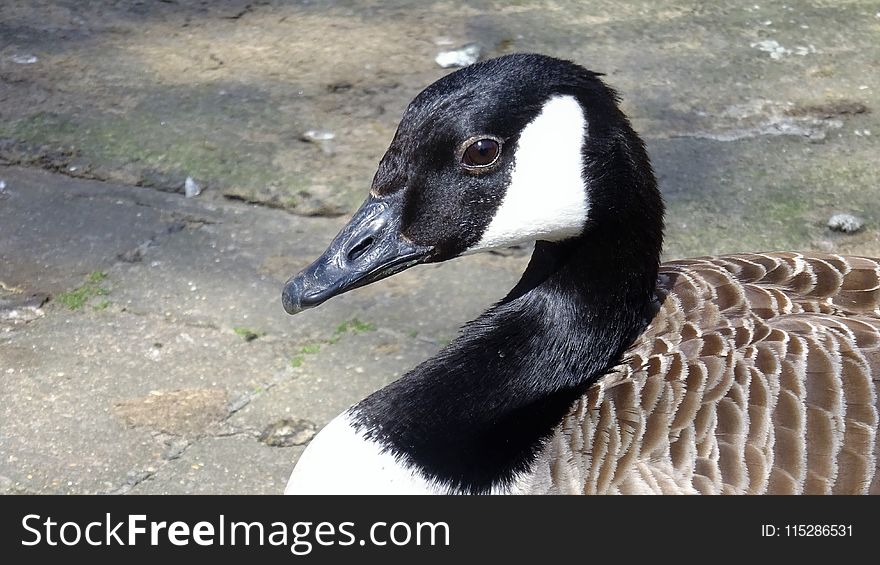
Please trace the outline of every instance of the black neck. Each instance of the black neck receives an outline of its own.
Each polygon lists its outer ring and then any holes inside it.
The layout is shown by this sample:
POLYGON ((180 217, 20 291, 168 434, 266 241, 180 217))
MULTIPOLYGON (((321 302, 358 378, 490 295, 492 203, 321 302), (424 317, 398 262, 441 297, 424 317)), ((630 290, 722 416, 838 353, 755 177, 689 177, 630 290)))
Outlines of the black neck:
MULTIPOLYGON (((615 163, 621 169, 592 181, 590 222, 580 237, 559 243, 539 242, 523 278, 505 299, 466 326, 456 340, 405 376, 359 403, 353 411, 355 424, 379 444, 420 469, 428 477, 461 491, 477 494, 508 483, 519 473, 527 471, 547 438, 579 396, 614 365, 650 319, 658 266, 662 226, 662 204, 641 145, 625 152, 641 155, 648 174, 635 176, 632 163, 615 163), (601 199, 613 197, 617 203, 609 208, 601 199)), ((606 167, 625 154, 618 148, 602 158, 606 167)))

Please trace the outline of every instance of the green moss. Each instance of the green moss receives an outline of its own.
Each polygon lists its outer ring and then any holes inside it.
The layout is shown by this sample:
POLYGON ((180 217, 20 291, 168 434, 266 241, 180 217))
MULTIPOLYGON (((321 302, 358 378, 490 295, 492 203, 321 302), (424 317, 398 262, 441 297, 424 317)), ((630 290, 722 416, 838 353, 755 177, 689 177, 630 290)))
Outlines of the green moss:
POLYGON ((238 335, 248 342, 252 341, 256 339, 265 335, 265 332, 255 330, 245 327, 233 327, 233 331, 238 335))
POLYGON ((305 360, 303 355, 297 355, 290 360, 290 366, 294 368, 297 368, 301 366, 305 360))
POLYGON ((286 132, 267 106, 265 114, 236 115, 236 107, 217 107, 225 101, 216 99, 213 88, 182 93, 166 92, 130 111, 122 118, 116 114, 73 115, 43 112, 0 124, 0 136, 29 144, 37 154, 40 147, 74 153, 80 160, 110 171, 124 169, 139 176, 145 184, 181 184, 188 175, 225 192, 250 200, 271 202, 287 207, 296 207, 300 202, 295 195, 312 187, 315 183, 309 171, 284 169, 275 162, 276 154, 287 149, 286 145, 272 139, 273 132, 281 139, 286 132), (266 140, 255 141, 242 137, 241 131, 249 129, 266 132, 266 140))
POLYGON ((317 343, 312 344, 305 345, 301 350, 301 354, 314 354, 320 351, 321 345, 317 343))
POLYGON ((68 146, 77 134, 78 127, 69 116, 46 112, 41 112, 24 118, 13 124, 8 124, 3 129, 4 134, 26 142, 68 146))
MULTIPOLYGON (((105 296, 109 294, 109 290, 97 284, 107 278, 107 274, 101 271, 94 271, 88 275, 86 283, 74 289, 60 294, 56 298, 56 300, 71 310, 77 310, 83 307, 92 298, 98 296, 105 296)), ((96 310, 102 310, 109 306, 109 301, 104 300, 95 307, 96 310)))
POLYGON ((336 344, 345 333, 359 333, 375 331, 376 327, 372 323, 363 322, 356 318, 340 323, 335 330, 334 335, 327 339, 305 344, 301 348, 298 354, 293 357, 290 361, 290 365, 295 368, 302 366, 308 356, 316 354, 321 351, 323 345, 329 346, 336 344))
POLYGON ((54 156, 52 166, 63 164, 65 158, 74 158, 82 174, 94 174, 114 180, 171 190, 180 189, 188 175, 223 195, 299 210, 307 214, 330 214, 357 207, 363 197, 363 186, 375 170, 373 160, 353 174, 348 167, 330 167, 329 156, 321 155, 318 147, 294 141, 292 133, 314 125, 278 119, 278 107, 258 86, 243 87, 234 95, 218 94, 216 83, 175 87, 166 85, 137 99, 123 114, 90 106, 88 111, 72 111, 67 107, 57 111, 12 116, 0 122, 0 138, 13 140, 26 157, 40 164, 45 153, 54 156))
POLYGON ((372 331, 376 329, 375 325, 361 321, 355 318, 342 323, 337 327, 333 336, 327 339, 309 343, 302 345, 298 353, 292 357, 289 363, 291 367, 298 368, 302 366, 310 355, 314 355, 320 352, 324 346, 330 346, 336 344, 345 333, 360 333, 372 331))
MULTIPOLYGON (((302 366, 306 359, 306 356, 318 353, 321 350, 322 342, 316 342, 302 346, 299 353, 292 358, 290 362, 290 365, 295 368, 302 366)), ((331 343, 333 342, 327 341, 325 343, 331 343)))
POLYGON ((356 333, 361 333, 375 331, 377 327, 373 324, 368 322, 363 322, 356 318, 344 322, 337 326, 335 333, 339 335, 349 332, 356 333))
POLYGON ((97 311, 105 310, 110 305, 110 301, 106 300, 104 300, 100 302, 93 306, 93 309, 97 311))
POLYGON ((71 310, 76 310, 84 306, 90 296, 85 292, 84 288, 81 287, 58 295, 57 300, 71 310))

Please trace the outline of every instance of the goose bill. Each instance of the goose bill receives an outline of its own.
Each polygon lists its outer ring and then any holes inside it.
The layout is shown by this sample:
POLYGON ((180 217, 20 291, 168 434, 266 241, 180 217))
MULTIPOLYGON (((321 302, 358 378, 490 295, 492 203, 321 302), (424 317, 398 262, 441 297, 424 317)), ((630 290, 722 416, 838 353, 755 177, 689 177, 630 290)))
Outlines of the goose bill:
POLYGON ((433 248, 415 244, 402 235, 400 228, 402 212, 402 199, 391 197, 378 198, 371 195, 338 234, 324 253, 310 265, 286 282, 282 295, 284 310, 291 315, 315 307, 335 296, 393 275, 426 260, 433 248))

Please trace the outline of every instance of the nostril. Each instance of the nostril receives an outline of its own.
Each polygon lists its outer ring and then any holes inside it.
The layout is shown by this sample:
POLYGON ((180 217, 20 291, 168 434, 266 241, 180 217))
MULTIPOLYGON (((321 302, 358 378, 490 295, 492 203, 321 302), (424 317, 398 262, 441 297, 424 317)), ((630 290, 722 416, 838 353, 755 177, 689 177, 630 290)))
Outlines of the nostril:
POLYGON ((373 245, 374 241, 373 237, 367 237, 352 248, 349 252, 347 256, 349 261, 356 261, 360 257, 373 245))

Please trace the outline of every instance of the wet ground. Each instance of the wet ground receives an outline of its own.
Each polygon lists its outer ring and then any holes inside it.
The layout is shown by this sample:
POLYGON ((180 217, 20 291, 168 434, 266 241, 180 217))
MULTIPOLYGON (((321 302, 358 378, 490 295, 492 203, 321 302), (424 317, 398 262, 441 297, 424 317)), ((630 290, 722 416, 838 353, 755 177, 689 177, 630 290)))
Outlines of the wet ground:
POLYGON ((304 443, 332 416, 426 357, 514 283, 526 259, 522 254, 478 256, 413 270, 290 319, 279 308, 282 281, 317 255, 363 197, 406 102, 446 71, 433 62, 438 52, 476 41, 485 57, 516 51, 536 51, 569 58, 601 72, 624 95, 624 108, 647 141, 669 207, 667 257, 742 250, 811 249, 880 256, 880 5, 874 2, 453 2, 139 2, 3 1, 0 10, 0 188, 0 285, 0 492, 279 492, 304 443), (829 231, 825 224, 834 212, 851 212, 865 219, 865 228, 852 236, 829 231), (187 176, 204 189, 196 199, 182 196, 187 176))

